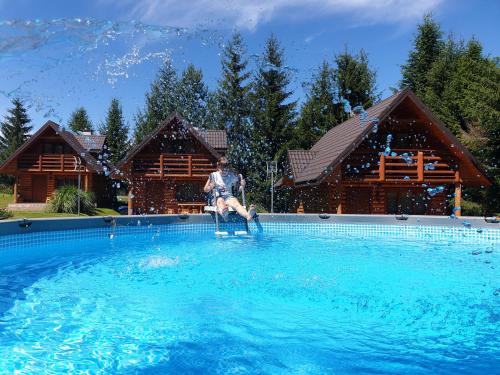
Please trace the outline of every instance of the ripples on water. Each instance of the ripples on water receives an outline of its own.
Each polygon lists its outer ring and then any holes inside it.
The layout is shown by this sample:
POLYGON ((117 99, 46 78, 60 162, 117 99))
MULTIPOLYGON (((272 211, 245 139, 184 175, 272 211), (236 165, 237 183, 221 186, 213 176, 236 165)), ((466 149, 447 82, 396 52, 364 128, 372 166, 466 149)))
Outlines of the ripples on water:
POLYGON ((499 250, 491 245, 462 245, 451 242, 436 243, 405 240, 381 240, 282 236, 216 240, 210 236, 162 236, 124 236, 85 243, 61 243, 29 249, 7 250, 0 266, 0 368, 10 372, 18 369, 25 373, 79 371, 98 373, 170 372, 309 373, 493 373, 498 369, 499 345, 500 297, 495 295, 498 285, 499 250))

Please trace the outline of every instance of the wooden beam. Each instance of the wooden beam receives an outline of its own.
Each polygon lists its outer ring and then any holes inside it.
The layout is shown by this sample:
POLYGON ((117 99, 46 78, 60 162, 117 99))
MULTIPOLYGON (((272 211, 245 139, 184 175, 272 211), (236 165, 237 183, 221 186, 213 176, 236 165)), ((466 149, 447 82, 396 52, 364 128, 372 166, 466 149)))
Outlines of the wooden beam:
POLYGON ((133 192, 132 188, 129 188, 128 197, 128 215, 132 215, 133 213, 133 192))
POLYGON ((88 174, 85 174, 84 177, 84 191, 87 192, 89 191, 89 178, 88 174))
POLYGON ((16 173, 15 177, 13 191, 13 203, 18 203, 18 176, 16 173))
POLYGON ((160 177, 163 178, 164 176, 164 155, 162 154, 160 154, 160 177))
POLYGON ((461 204, 462 188, 461 184, 459 182, 455 184, 455 188, 454 205, 454 212, 455 216, 460 217, 461 215, 461 204))
POLYGON ((381 181, 381 182, 385 181, 385 155, 383 154, 380 155, 379 173, 379 181, 381 181))
POLYGON ((338 189, 338 200, 337 211, 336 213, 340 215, 341 214, 343 214, 343 207, 342 203, 343 197, 343 192, 344 190, 342 185, 340 185, 338 189))
POLYGON ((422 151, 419 151, 417 154, 417 179, 419 182, 423 182, 424 180, 424 155, 422 151))
POLYGON ((188 158, 188 170, 189 170, 188 174, 191 178, 192 174, 192 155, 189 155, 188 158))

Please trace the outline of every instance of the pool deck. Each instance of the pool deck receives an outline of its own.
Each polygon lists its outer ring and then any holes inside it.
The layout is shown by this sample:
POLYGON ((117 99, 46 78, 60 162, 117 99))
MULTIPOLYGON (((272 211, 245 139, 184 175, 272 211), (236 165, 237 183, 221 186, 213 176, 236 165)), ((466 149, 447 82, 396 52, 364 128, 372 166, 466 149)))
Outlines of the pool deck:
MULTIPOLYGON (((118 226, 133 225, 139 221, 147 221, 147 225, 204 224, 215 223, 210 214, 182 215, 174 215, 136 215, 126 216, 51 218, 6 220, 0 221, 0 236, 7 235, 39 232, 81 229, 102 228, 110 227, 114 223, 118 226)), ((406 220, 398 220, 396 215, 351 215, 345 214, 341 215, 331 214, 259 214, 259 223, 344 224, 366 224, 400 226, 416 226, 463 227, 469 225, 474 228, 491 229, 500 230, 500 223, 487 223, 483 217, 463 217, 452 219, 446 216, 408 216, 406 220)))

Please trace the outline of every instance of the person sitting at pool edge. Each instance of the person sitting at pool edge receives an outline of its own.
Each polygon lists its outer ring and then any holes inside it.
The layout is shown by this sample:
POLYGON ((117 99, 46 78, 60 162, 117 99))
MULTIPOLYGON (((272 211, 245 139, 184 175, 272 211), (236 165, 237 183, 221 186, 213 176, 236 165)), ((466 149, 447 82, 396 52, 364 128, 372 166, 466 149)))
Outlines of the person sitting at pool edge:
POLYGON ((209 178, 206 183, 204 189, 205 194, 214 191, 214 198, 216 201, 217 210, 222 217, 227 221, 228 217, 228 207, 230 207, 237 211, 239 215, 240 215, 248 220, 251 220, 256 217, 255 205, 251 205, 248 213, 246 210, 233 195, 233 188, 238 187, 244 188, 246 181, 242 178, 240 179, 236 172, 230 168, 228 159, 223 156, 218 159, 217 164, 217 171, 210 174, 209 178))

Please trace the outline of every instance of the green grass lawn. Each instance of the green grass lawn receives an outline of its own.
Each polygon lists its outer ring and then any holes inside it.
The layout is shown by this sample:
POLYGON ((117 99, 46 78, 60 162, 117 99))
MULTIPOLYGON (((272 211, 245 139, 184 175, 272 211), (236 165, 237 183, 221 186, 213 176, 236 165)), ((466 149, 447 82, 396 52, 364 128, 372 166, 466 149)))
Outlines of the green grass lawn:
POLYGON ((13 198, 11 194, 0 193, 0 208, 6 208, 9 203, 12 203, 13 198))
MULTIPOLYGON (((78 217, 78 214, 55 213, 45 212, 36 211, 38 212, 22 211, 13 211, 10 219, 31 218, 44 218, 67 217, 78 217)), ((100 216, 119 215, 119 213, 113 209, 109 208, 97 208, 95 216, 100 216)), ((80 217, 87 217, 91 215, 81 214, 80 217)))
MULTIPOLYGON (((66 217, 79 217, 75 214, 57 213, 53 213, 41 211, 37 211, 33 212, 29 211, 13 211, 12 216, 8 219, 33 218, 43 218, 66 217)), ((119 215, 119 213, 113 209, 109 208, 97 208, 95 216, 119 215)), ((9 203, 12 203, 12 194, 8 194, 0 193, 0 208, 6 208, 9 203)), ((89 215, 83 214, 79 215, 84 217, 89 215)))

